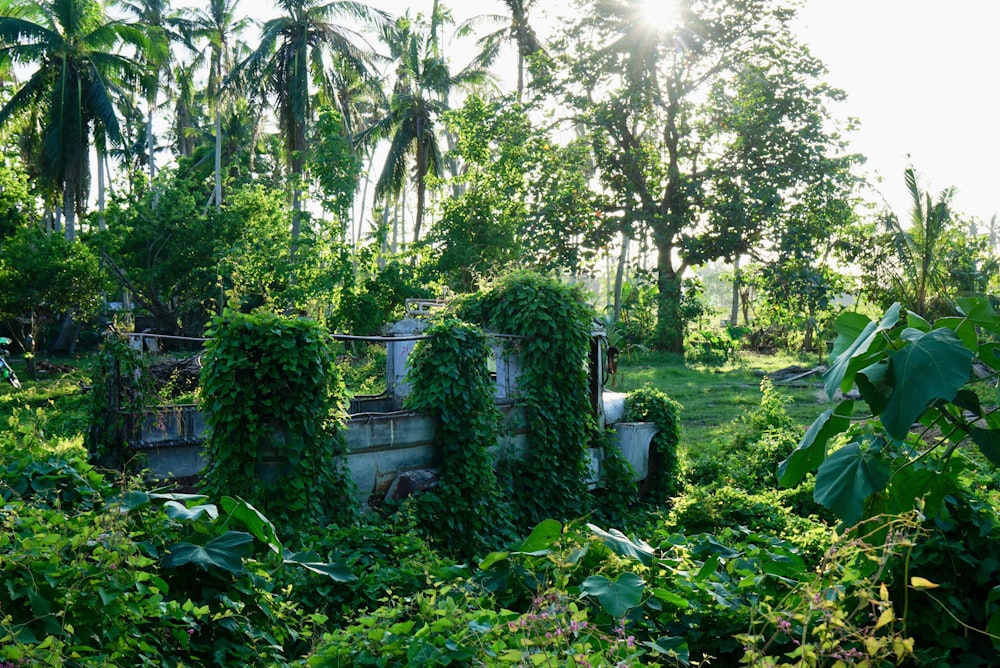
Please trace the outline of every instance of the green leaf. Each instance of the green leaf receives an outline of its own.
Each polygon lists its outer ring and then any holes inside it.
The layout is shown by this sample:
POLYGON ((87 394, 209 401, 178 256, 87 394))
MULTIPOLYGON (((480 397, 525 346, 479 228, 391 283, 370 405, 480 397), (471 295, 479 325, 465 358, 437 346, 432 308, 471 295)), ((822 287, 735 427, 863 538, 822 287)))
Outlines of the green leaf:
POLYGON ((952 330, 941 328, 924 334, 890 356, 890 367, 892 394, 880 417, 886 430, 896 440, 904 439, 911 426, 926 409, 929 403, 936 399, 952 400, 969 377, 973 355, 961 342, 952 330))
POLYGON ((479 564, 480 570, 489 570, 493 565, 507 560, 510 554, 506 552, 492 552, 487 554, 479 564))
POLYGON ((830 353, 829 359, 831 363, 849 348, 871 321, 868 317, 860 313, 852 311, 846 311, 836 318, 835 326, 838 333, 830 353))
POLYGON ((955 300, 961 312, 975 325, 995 334, 1000 334, 1000 317, 987 297, 962 297, 955 300))
MULTIPOLYGON (((896 303, 889 308, 882 320, 878 323, 871 321, 862 329, 848 346, 838 355, 825 375, 825 388, 828 396, 833 397, 837 389, 848 391, 854 382, 854 373, 876 361, 885 344, 879 333, 893 328, 900 320, 900 304, 896 303)), ((853 331, 854 323, 849 323, 850 331, 853 331)), ((840 318, 838 318, 838 328, 840 324, 840 318)))
POLYGON ((690 663, 690 656, 688 644, 686 639, 682 637, 660 637, 655 642, 651 641, 642 642, 642 644, 661 654, 669 656, 686 665, 690 663))
POLYGON ((538 556, 547 553, 555 545, 562 533, 562 527, 561 523, 553 519, 546 519, 539 523, 522 543, 518 548, 517 552, 538 556))
POLYGON ((778 482, 783 486, 789 487, 797 483, 809 472, 818 468, 826 458, 826 443, 834 436, 846 430, 850 424, 850 417, 855 402, 848 400, 840 403, 837 407, 824 411, 812 424, 796 448, 788 457, 780 463, 778 470, 778 482))
POLYGON ((869 406, 873 414, 880 414, 888 403, 892 393, 892 388, 888 381, 889 369, 889 360, 881 360, 858 371, 855 376, 855 380, 862 397, 869 406))
POLYGON ((249 533, 229 531, 202 546, 181 542, 170 547, 162 565, 167 568, 175 568, 189 563, 194 564, 206 570, 216 567, 235 574, 243 572, 242 558, 251 555, 253 538, 249 533))
POLYGON ((988 429, 977 427, 972 428, 971 437, 985 457, 995 466, 1000 467, 1000 431, 993 429, 988 429))
POLYGON ((187 522, 194 522, 198 520, 203 516, 207 516, 213 520, 218 517, 218 508, 213 504, 197 505, 191 508, 189 508, 179 502, 171 500, 164 504, 164 509, 168 517, 175 520, 187 522))
POLYGON ((685 608, 690 607, 690 603, 688 600, 673 592, 662 588, 657 588, 652 590, 652 594, 655 598, 680 608, 685 608))
POLYGON ((907 311, 906 316, 906 323, 908 328, 912 328, 924 332, 929 332, 932 328, 931 324, 925 319, 918 314, 911 311, 907 311))
POLYGON ((882 461, 876 458, 868 449, 863 450, 858 442, 852 442, 831 454, 818 469, 815 486, 814 497, 817 502, 831 510, 835 515, 848 525, 854 525, 862 518, 866 499, 873 494, 886 488, 890 477, 889 467, 882 461))
POLYGON ((613 550, 618 555, 636 559, 646 566, 652 565, 654 557, 654 548, 640 540, 636 541, 629 538, 616 529, 611 529, 607 532, 592 524, 587 524, 588 528, 613 550))
POLYGON ((586 578, 581 585, 581 592, 597 599, 603 608, 614 618, 621 618, 631 609, 639 605, 646 584, 637 574, 625 572, 613 581, 602 575, 596 575, 586 578))
POLYGON ((888 489, 890 506, 888 511, 896 513, 908 512, 915 507, 915 500, 923 499, 923 514, 932 518, 940 516, 945 498, 957 491, 958 485, 955 474, 950 470, 950 464, 943 472, 930 467, 921 467, 919 465, 905 466, 893 473, 888 489))
POLYGON ((225 513, 231 518, 238 520, 259 540, 267 544, 271 550, 278 554, 282 554, 282 544, 276 533, 273 523, 269 520, 259 511, 246 501, 228 496, 224 496, 220 501, 220 505, 225 513))
POLYGON ((288 564, 292 564, 301 566, 311 571, 329 576, 333 581, 345 583, 356 580, 357 578, 344 563, 332 563, 320 561, 319 556, 313 552, 304 552, 298 553, 286 552, 283 559, 283 563, 288 564))

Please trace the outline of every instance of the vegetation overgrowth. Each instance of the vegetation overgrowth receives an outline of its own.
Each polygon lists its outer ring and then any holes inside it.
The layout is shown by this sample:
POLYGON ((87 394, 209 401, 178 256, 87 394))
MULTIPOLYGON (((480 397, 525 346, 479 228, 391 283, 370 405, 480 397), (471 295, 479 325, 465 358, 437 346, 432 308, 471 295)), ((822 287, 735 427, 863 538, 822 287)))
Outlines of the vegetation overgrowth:
MULTIPOLYGON (((725 371, 687 366, 679 359, 648 357, 625 374, 674 374, 686 379, 685 412, 714 410, 724 427, 698 441, 680 431, 676 491, 665 503, 633 508, 627 532, 585 520, 542 522, 491 536, 499 551, 482 546, 457 562, 437 548, 449 531, 426 534, 419 505, 407 505, 342 526, 303 523, 279 530, 257 509, 238 498, 143 491, 140 479, 105 474, 87 464, 81 428, 87 408, 72 397, 52 398, 63 381, 27 381, 24 397, 3 390, 9 429, 2 432, 5 530, 1 630, 4 661, 45 665, 313 665, 646 665, 836 665, 955 661, 987 666, 993 655, 989 564, 996 563, 1000 534, 995 515, 995 477, 980 469, 947 501, 948 519, 927 522, 918 510, 872 517, 836 532, 834 515, 813 500, 811 478, 792 490, 777 488, 777 466, 804 431, 792 411, 819 412, 815 382, 793 396, 760 375, 789 360, 757 357, 725 371), (925 626, 933 617, 956 632, 931 634, 925 626), (96 613, 79 602, 91 599, 104 602, 96 613), (739 400, 717 403, 712 388, 739 400), (21 407, 28 396, 45 409, 21 407)), ((84 357, 79 381, 93 361, 84 357)))
POLYGON ((5 0, 0 5, 0 323, 23 388, 0 387, 0 665, 732 665, 775 666, 992 665, 1000 645, 1000 412, 998 406, 1000 254, 996 224, 954 210, 954 186, 933 193, 911 165, 902 174, 912 205, 906 213, 870 205, 873 191, 848 143, 853 123, 831 113, 845 93, 829 85, 825 67, 795 33, 797 5, 783 0, 681 0, 669 20, 650 20, 644 0, 579 0, 551 37, 535 31, 539 3, 519 0, 458 25, 444 0, 433 0, 428 14, 389 16, 373 4, 286 0, 255 30, 236 0, 183 9, 166 0, 5 0), (452 306, 414 355, 412 407, 437 417, 436 448, 451 455, 435 491, 358 517, 343 461, 342 423, 349 393, 374 394, 386 387, 386 352, 356 341, 330 346, 327 331, 376 336, 415 299, 447 299, 452 306), (210 407, 209 471, 197 495, 150 488, 130 442, 151 403, 178 393, 210 407), (485 451, 500 433, 488 386, 488 359, 515 351, 524 362, 518 406, 533 424, 533 443, 494 472, 485 451), (639 486, 587 403, 587 376, 627 395, 628 416, 657 423, 648 476, 639 486), (119 332, 212 338, 201 387, 149 382, 143 356, 119 332), (591 447, 601 447, 601 484, 588 488, 591 447), (591 345, 608 356, 603 369, 584 363, 591 345), (517 72, 501 72, 502 50, 511 49, 517 72), (513 335, 491 350, 483 331, 513 335), (606 329, 606 347, 588 337, 597 322, 606 329))

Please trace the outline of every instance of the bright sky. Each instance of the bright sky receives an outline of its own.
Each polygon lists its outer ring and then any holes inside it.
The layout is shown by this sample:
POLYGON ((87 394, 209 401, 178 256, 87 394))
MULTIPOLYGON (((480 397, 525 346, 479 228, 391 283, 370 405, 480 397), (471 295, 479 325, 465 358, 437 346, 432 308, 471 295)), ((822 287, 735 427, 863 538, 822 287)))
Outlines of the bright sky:
MULTIPOLYGON (((848 93, 848 101, 835 111, 842 117, 857 117, 862 125, 852 137, 852 150, 868 157, 866 168, 884 198, 903 220, 908 217, 909 201, 903 182, 903 170, 911 163, 923 177, 922 185, 935 194, 949 186, 957 186, 956 210, 987 220, 1000 209, 1000 133, 1000 90, 993 72, 1000 64, 1000 41, 995 34, 1000 23, 1000 1, 984 0, 805 0, 800 16, 801 38, 829 68, 829 82, 848 93)), ((504 13, 502 0, 444 0, 459 22, 479 13, 504 13)), ((433 0, 368 0, 369 4, 397 16, 405 12, 430 14, 433 0)), ((543 11, 565 12, 566 0, 535 0, 532 17, 540 35, 548 30, 543 11)), ((271 0, 244 0, 240 7, 252 14, 268 15, 274 10, 271 0)), ((656 0, 666 7, 669 0, 656 0)))

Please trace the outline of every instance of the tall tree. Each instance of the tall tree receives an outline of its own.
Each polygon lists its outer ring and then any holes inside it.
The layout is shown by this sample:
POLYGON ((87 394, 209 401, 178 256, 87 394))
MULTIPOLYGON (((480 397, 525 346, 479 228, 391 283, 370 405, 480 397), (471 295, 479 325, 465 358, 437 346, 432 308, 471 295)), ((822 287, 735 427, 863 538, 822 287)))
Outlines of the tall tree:
POLYGON ((145 69, 140 61, 120 54, 119 47, 124 43, 132 44, 143 53, 154 45, 141 29, 123 22, 110 20, 95 0, 51 0, 37 5, 38 15, 28 19, 15 1, 0 18, 0 53, 14 63, 36 68, 0 110, 0 127, 14 119, 38 111, 41 119, 40 176, 62 193, 66 239, 75 239, 75 214, 84 208, 89 187, 89 151, 94 131, 99 125, 112 143, 123 144, 116 104, 115 87, 138 86, 145 69))
POLYGON ((477 39, 480 50, 478 61, 482 67, 489 67, 493 65, 504 43, 513 41, 517 50, 517 69, 516 98, 521 101, 525 85, 525 65, 528 58, 544 50, 542 44, 528 19, 528 14, 534 0, 503 0, 511 16, 496 14, 482 14, 465 21, 459 28, 459 34, 469 33, 485 25, 494 29, 477 39))
MULTIPOLYGON (((169 0, 116 0, 114 4, 130 16, 149 33, 152 43, 166 46, 171 43, 178 44, 183 41, 182 31, 186 25, 186 21, 179 13, 171 11, 169 0)), ((146 103, 146 152, 150 182, 156 177, 156 162, 155 157, 157 146, 154 124, 154 117, 158 104, 158 99, 164 77, 172 76, 171 61, 171 52, 169 48, 144 50, 142 57, 147 69, 142 81, 142 89, 146 103)))
POLYGON ((212 199, 217 211, 222 207, 222 170, 223 136, 222 117, 225 106, 225 97, 228 93, 223 87, 223 83, 233 67, 233 41, 250 23, 248 18, 236 19, 236 10, 240 0, 210 0, 207 6, 194 10, 189 29, 191 37, 196 41, 208 42, 208 67, 209 73, 207 90, 210 108, 214 116, 215 136, 214 165, 215 182, 212 199))
POLYGON ((375 197, 397 196, 404 190, 407 168, 412 157, 413 179, 417 197, 413 241, 419 241, 426 205, 427 179, 429 175, 443 176, 443 164, 439 131, 439 117, 448 107, 448 98, 453 89, 481 84, 488 80, 488 74, 475 64, 453 75, 440 48, 440 31, 450 18, 439 2, 435 0, 429 23, 403 16, 384 30, 383 37, 390 49, 390 55, 396 65, 396 78, 387 114, 360 134, 361 141, 373 143, 386 138, 390 143, 386 163, 376 184, 375 197))
POLYGON ((343 17, 351 18, 362 23, 379 25, 387 20, 385 14, 359 2, 340 0, 322 4, 314 0, 279 0, 278 5, 285 14, 262 24, 260 45, 250 55, 236 66, 230 78, 242 89, 262 98, 271 92, 276 98, 279 128, 282 135, 286 161, 291 177, 292 208, 291 241, 294 250, 300 235, 304 169, 307 161, 307 125, 311 121, 313 109, 312 92, 317 88, 329 98, 333 96, 329 73, 341 68, 365 77, 370 76, 373 55, 357 31, 334 20, 343 17))
POLYGON ((677 0, 675 14, 655 21, 640 0, 580 0, 580 22, 572 27, 565 42, 550 50, 560 54, 565 67, 552 78, 557 92, 574 112, 576 122, 591 131, 594 154, 609 201, 607 207, 632 239, 649 233, 655 249, 658 291, 656 345, 666 350, 681 351, 686 323, 682 305, 682 277, 690 263, 735 255, 758 241, 761 231, 795 201, 803 184, 825 177, 816 158, 835 154, 841 147, 825 125, 829 116, 824 105, 838 94, 819 81, 826 70, 794 38, 789 25, 795 13, 780 0, 677 0))

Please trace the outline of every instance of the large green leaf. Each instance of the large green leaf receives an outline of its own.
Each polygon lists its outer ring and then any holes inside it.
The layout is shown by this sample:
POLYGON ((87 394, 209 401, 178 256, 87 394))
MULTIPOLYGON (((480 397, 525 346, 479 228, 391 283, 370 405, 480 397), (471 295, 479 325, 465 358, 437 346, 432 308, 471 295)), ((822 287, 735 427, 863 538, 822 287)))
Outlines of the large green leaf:
POLYGON ((888 403, 892 393, 892 387, 888 381, 889 371, 889 361, 883 359, 858 371, 854 379, 862 396, 874 414, 879 415, 888 403))
POLYGON ((282 544, 276 533, 273 523, 253 506, 244 500, 224 495, 220 501, 220 505, 226 514, 231 518, 240 521, 260 541, 267 544, 271 550, 278 554, 282 554, 282 544))
POLYGON ((975 427, 972 430, 971 436, 973 440, 987 459, 996 466, 1000 467, 1000 430, 975 427))
POLYGON ((898 441, 904 439, 911 426, 927 408, 929 403, 939 398, 950 402, 969 377, 973 355, 950 329, 940 328, 914 338, 910 344, 892 354, 890 358, 890 382, 892 386, 892 394, 880 417, 887 432, 898 441))
POLYGON ((164 509, 168 517, 175 520, 187 522, 194 522, 207 515, 212 521, 218 517, 218 508, 213 504, 203 504, 194 506, 190 508, 183 504, 172 500, 164 503, 164 509))
POLYGON ((639 605, 641 601, 645 583, 637 574, 625 572, 621 574, 615 581, 601 575, 596 575, 586 578, 580 587, 582 592, 597 599, 603 608, 614 618, 621 618, 631 609, 639 605))
POLYGON ((532 531, 519 547, 518 552, 525 553, 537 556, 547 553, 555 545, 562 533, 562 524, 553 519, 546 519, 539 523, 532 531))
POLYGON ((211 540, 202 546, 184 542, 178 543, 170 547, 162 565, 167 568, 175 568, 190 563, 205 569, 219 568, 237 574, 243 571, 242 559, 251 555, 253 538, 249 533, 229 531, 224 534, 211 540))
POLYGON ((956 299, 956 302, 961 312, 975 325, 995 334, 1000 334, 1000 318, 993 306, 987 298, 979 297, 964 297, 956 299))
POLYGON ((846 311, 836 318, 835 324, 837 335, 830 353, 829 359, 831 364, 844 352, 850 347, 872 321, 866 316, 860 313, 852 311, 846 311))
MULTIPOLYGON (((832 362, 830 368, 825 375, 825 388, 828 396, 833 397, 837 389, 848 391, 854 382, 854 374, 859 370, 868 366, 877 360, 885 346, 885 340, 879 335, 884 331, 891 329, 900 321, 900 304, 896 303, 889 308, 881 321, 877 323, 870 321, 832 362)), ((856 323, 850 322, 851 332, 856 323)), ((841 323, 838 317, 838 329, 841 323)))
POLYGON ((654 557, 654 549, 644 541, 630 539, 615 528, 605 531, 592 524, 587 524, 588 528, 613 550, 618 555, 636 559, 646 566, 652 565, 654 557))
POLYGON ((806 474, 820 466, 826 457, 826 444, 830 438, 846 430, 850 424, 850 417, 855 402, 848 400, 840 403, 837 407, 824 411, 812 424, 796 448, 778 467, 778 482, 783 486, 791 486, 798 483, 806 474))
POLYGON ((686 638, 679 637, 663 637, 659 638, 655 641, 645 641, 642 644, 652 649, 656 652, 670 657, 684 665, 688 665, 690 661, 690 655, 689 648, 686 638))
POLYGON ((885 489, 890 477, 889 467, 868 449, 863 450, 858 442, 853 442, 836 451, 829 456, 818 469, 815 486, 814 497, 817 502, 831 510, 835 515, 848 525, 852 525, 862 519, 866 499, 871 495, 885 489))
POLYGON ((298 553, 286 552, 283 558, 283 563, 298 565, 314 572, 326 575, 337 582, 350 582, 358 579, 345 564, 337 563, 323 562, 315 552, 304 552, 298 553))

